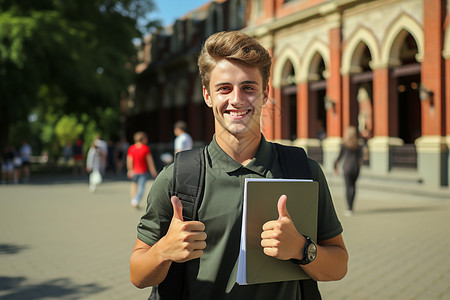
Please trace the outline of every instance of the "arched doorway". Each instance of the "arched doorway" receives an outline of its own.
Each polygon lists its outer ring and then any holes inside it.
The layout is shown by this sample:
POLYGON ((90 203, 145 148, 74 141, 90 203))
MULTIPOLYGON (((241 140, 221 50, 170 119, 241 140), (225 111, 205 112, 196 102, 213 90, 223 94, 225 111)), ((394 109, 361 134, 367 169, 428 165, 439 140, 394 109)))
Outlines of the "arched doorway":
POLYGON ((418 48, 415 40, 411 34, 403 29, 398 35, 392 47, 391 54, 391 64, 397 65, 391 69, 391 82, 396 83, 392 86, 397 89, 391 93, 392 97, 391 101, 397 101, 396 109, 397 123, 395 129, 396 136, 404 141, 404 146, 394 147, 393 152, 393 167, 417 168, 417 157, 414 142, 417 138, 421 136, 421 108, 419 88, 420 90, 421 66, 416 59, 418 52, 418 48))
POLYGON ((325 65, 324 61, 318 52, 317 54, 314 55, 311 65, 308 79, 309 81, 308 86, 309 96, 309 100, 312 105, 312 112, 315 120, 311 123, 311 127, 309 136, 317 138, 323 140, 326 136, 326 132, 327 125, 325 105, 326 87, 326 80, 324 76, 325 69, 325 65))
POLYGON ((281 110, 282 116, 281 120, 282 134, 281 138, 293 141, 298 137, 297 128, 297 88, 295 80, 295 71, 291 62, 288 60, 285 64, 283 68, 281 83, 281 110))

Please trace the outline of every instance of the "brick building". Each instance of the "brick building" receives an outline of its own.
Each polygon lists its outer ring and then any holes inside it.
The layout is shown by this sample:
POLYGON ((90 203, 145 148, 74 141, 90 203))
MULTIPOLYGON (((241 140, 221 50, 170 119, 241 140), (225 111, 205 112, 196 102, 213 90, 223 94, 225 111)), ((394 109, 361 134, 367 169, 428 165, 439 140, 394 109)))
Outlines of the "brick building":
POLYGON ((213 132, 213 115, 203 102, 196 61, 201 44, 211 33, 223 30, 241 30, 257 38, 272 53, 273 61, 270 101, 264 109, 262 121, 264 135, 267 139, 304 147, 310 154, 322 163, 325 169, 331 170, 339 149, 343 132, 348 125, 356 125, 367 143, 368 155, 367 165, 371 172, 378 174, 388 174, 395 168, 405 168, 417 174, 425 184, 438 187, 449 186, 450 104, 450 83, 450 34, 449 23, 450 1, 436 0, 230 0, 210 2, 179 19, 170 27, 147 38, 141 50, 142 60, 127 112, 127 133, 140 129, 147 131, 153 144, 164 148, 173 140, 172 125, 176 120, 183 119, 187 121, 194 139, 200 143, 209 143, 213 132))

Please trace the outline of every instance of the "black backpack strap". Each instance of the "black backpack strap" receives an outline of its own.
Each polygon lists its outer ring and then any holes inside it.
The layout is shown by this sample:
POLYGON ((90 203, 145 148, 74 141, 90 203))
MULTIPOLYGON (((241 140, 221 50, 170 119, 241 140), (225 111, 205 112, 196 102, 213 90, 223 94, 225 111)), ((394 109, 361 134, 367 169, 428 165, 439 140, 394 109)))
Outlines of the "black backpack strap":
POLYGON ((173 186, 172 195, 178 196, 183 206, 183 217, 185 221, 196 220, 198 219, 197 213, 200 205, 203 194, 205 177, 205 154, 206 148, 196 148, 190 150, 178 152, 175 157, 174 163, 173 180, 173 186))
POLYGON ((286 146, 276 143, 274 143, 278 151, 279 159, 284 177, 288 179, 313 179, 311 170, 309 166, 307 154, 303 148, 290 146, 286 146))
MULTIPOLYGON (((304 149, 299 147, 285 146, 274 142, 278 151, 279 159, 283 174, 284 178, 291 179, 313 179, 312 173, 309 164, 307 155, 304 149)), ((321 296, 319 291, 317 282, 311 279, 306 280, 299 280, 300 287, 301 291, 301 299, 312 300, 320 300, 321 296)))
MULTIPOLYGON (((197 220, 198 218, 197 214, 203 195, 206 165, 205 164, 206 146, 205 148, 197 148, 177 153, 174 161, 173 178, 173 182, 171 194, 178 196, 183 206, 183 217, 184 221, 197 220)), ((185 282, 185 264, 173 262, 164 281, 158 285, 153 287, 148 300, 170 300, 185 299, 187 294, 185 282)))

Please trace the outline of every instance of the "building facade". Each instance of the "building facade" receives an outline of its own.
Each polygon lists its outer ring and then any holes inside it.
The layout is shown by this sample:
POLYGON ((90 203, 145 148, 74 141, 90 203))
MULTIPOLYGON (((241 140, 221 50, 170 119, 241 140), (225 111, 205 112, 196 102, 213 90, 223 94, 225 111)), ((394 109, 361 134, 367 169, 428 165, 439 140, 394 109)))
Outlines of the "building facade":
POLYGON ((185 119, 195 140, 206 143, 211 140, 214 127, 212 113, 203 102, 201 85, 197 70, 196 59, 202 42, 212 33, 223 30, 241 30, 257 38, 270 52, 273 58, 270 99, 263 112, 262 123, 263 133, 267 139, 303 147, 327 169, 331 170, 339 149, 343 133, 348 126, 356 126, 366 145, 366 163, 371 172, 378 174, 388 174, 397 168, 409 169, 428 186, 449 187, 450 107, 450 38, 449 21, 450 1, 438 0, 230 0, 210 2, 176 21, 173 26, 149 37, 143 49, 144 67, 140 67, 128 113, 128 130, 145 129, 153 139, 153 143, 163 144, 172 141, 172 124, 179 119, 185 119))

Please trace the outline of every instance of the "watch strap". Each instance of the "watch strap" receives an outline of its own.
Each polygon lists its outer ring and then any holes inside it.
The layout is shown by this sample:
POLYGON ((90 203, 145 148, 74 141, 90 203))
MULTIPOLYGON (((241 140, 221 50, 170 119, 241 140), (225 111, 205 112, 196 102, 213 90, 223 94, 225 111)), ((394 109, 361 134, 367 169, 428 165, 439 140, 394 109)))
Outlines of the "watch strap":
POLYGON ((308 249, 311 244, 315 244, 314 243, 309 236, 303 235, 305 237, 306 241, 302 253, 303 251, 303 259, 301 260, 293 258, 289 260, 291 261, 291 262, 297 265, 306 265, 313 261, 314 260, 310 260, 307 254, 308 254, 308 249))

